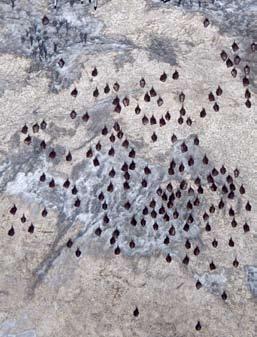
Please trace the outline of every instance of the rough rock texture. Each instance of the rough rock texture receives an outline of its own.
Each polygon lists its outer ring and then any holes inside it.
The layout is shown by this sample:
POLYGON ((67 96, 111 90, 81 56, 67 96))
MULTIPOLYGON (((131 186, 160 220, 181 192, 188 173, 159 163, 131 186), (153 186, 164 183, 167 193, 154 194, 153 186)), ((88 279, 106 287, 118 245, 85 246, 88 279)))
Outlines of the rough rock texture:
POLYGON ((100 0, 96 1, 56 0, 1 0, 0 5, 0 215, 2 220, 0 226, 0 336, 39 337, 97 337, 189 337, 193 336, 228 337, 256 337, 257 256, 256 245, 257 218, 256 155, 257 134, 255 110, 256 104, 256 1, 188 0, 100 0))

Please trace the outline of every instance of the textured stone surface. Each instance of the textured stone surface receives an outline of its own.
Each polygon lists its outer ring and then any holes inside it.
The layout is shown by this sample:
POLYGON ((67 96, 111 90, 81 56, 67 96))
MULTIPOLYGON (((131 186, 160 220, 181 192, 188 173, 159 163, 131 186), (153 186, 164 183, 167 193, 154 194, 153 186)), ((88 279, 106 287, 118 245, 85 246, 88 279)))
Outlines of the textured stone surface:
POLYGON ((63 336, 102 336, 179 337, 196 336, 227 337, 256 336, 257 330, 255 315, 257 290, 256 233, 257 208, 256 167, 257 121, 255 116, 256 96, 255 76, 257 52, 255 52, 256 10, 254 1, 219 1, 99 0, 95 11, 95 1, 16 1, 0 1, 0 213, 2 221, 0 227, 0 336, 38 337, 63 336), (229 68, 221 58, 222 49, 235 64, 229 68), (235 67, 238 76, 233 77, 230 71, 235 67), (240 49, 231 48, 235 40, 240 49), (48 157, 54 149, 55 158, 48 157), (206 17, 210 24, 203 27, 206 17), (236 55, 241 59, 237 66, 236 55))

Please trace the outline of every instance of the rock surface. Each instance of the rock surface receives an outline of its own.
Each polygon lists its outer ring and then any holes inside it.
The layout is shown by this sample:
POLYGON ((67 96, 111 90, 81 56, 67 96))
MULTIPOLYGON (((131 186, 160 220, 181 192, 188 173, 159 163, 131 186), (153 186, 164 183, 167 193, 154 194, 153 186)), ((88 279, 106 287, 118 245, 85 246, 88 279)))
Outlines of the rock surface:
POLYGON ((0 227, 0 336, 39 337, 65 336, 114 337, 184 337, 195 336, 226 337, 256 337, 257 256, 256 249, 257 214, 256 157, 257 132, 255 111, 256 101, 256 70, 257 47, 255 1, 248 1, 143 0, 100 0, 96 1, 54 0, 2 0, 0 4, 0 213, 2 221, 0 227))

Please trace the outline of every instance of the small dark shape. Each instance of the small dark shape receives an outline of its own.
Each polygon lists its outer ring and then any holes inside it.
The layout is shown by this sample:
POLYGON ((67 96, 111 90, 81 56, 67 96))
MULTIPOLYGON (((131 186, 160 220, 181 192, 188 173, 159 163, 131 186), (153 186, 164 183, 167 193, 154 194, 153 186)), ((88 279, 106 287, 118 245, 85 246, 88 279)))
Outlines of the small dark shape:
POLYGON ((239 265, 239 263, 237 259, 235 257, 235 260, 233 261, 233 265, 236 269, 239 265))
POLYGON ((104 93, 107 94, 110 92, 110 88, 108 84, 107 83, 104 89, 104 93))
POLYGON ((176 80, 179 78, 179 74, 177 70, 176 69, 172 76, 173 79, 176 80))
POLYGON ((215 238, 212 242, 212 246, 215 248, 217 248, 218 244, 218 242, 215 238))
POLYGON ((198 280, 197 279, 196 286, 197 291, 198 290, 202 287, 202 283, 198 280))
POLYGON ((62 68, 63 68, 63 67, 65 64, 64 60, 61 58, 58 62, 59 67, 62 68))
POLYGON ((208 18, 205 18, 203 24, 206 29, 208 27, 210 23, 208 18))
POLYGON ((101 143, 99 141, 96 145, 96 150, 99 151, 101 150, 101 143))
POLYGON ((124 208, 128 210, 129 208, 130 210, 131 205, 129 201, 128 201, 124 204, 124 208))
POLYGON ((9 229, 8 234, 10 236, 14 236, 15 232, 14 228, 13 227, 13 226, 9 229))
POLYGON ((37 123, 33 125, 32 130, 33 128, 33 133, 38 133, 39 131, 39 127, 38 123, 37 123))
POLYGON ((213 261, 211 262, 209 268, 210 266, 210 270, 215 270, 216 268, 216 267, 213 261))
POLYGON ((107 191, 111 193, 111 191, 112 193, 114 188, 113 185, 111 181, 107 187, 107 191))
POLYGON ((151 138, 153 142, 157 141, 157 136, 155 132, 154 131, 151 137, 151 138))
POLYGON ((243 185, 241 185, 239 189, 240 194, 245 194, 245 189, 243 185))
POLYGON ((144 218, 142 218, 141 221, 141 225, 143 228, 146 224, 146 222, 144 218))
POLYGON ((160 81, 165 82, 167 79, 167 75, 164 71, 163 73, 160 77, 160 81))
POLYGON ((77 115, 75 110, 72 110, 70 114, 71 119, 75 119, 77 115))
POLYGON ((202 159, 203 164, 207 165, 209 162, 209 161, 206 155, 204 155, 203 160, 202 159))
POLYGON ((184 166, 182 162, 179 167, 179 172, 182 172, 180 173, 184 172, 184 166))
POLYGON ((241 60, 240 56, 236 55, 234 58, 234 64, 236 65, 240 65, 238 64, 242 61, 241 60))
POLYGON ((147 175, 151 174, 151 171, 149 167, 147 165, 144 169, 144 173, 147 175))
POLYGON ((76 207, 80 207, 80 205, 81 203, 79 198, 78 197, 75 201, 74 206, 76 207))
POLYGON ((233 66, 233 63, 229 57, 226 62, 227 69, 228 68, 233 66))
POLYGON ((183 260, 182 263, 186 265, 190 264, 189 263, 189 257, 186 255, 183 260))
POLYGON ((142 119, 142 121, 143 125, 147 125, 149 122, 149 120, 146 116, 145 114, 142 119))
POLYGON ((120 101, 119 97, 117 96, 113 99, 112 103, 113 105, 117 105, 120 101))
POLYGON ((99 201, 103 201, 104 200, 104 196, 103 192, 100 192, 100 194, 98 196, 99 201))
POLYGON ((121 170, 125 172, 128 171, 128 164, 125 162, 124 162, 121 168, 121 170))
POLYGON ((94 68, 91 74, 92 74, 93 77, 96 77, 98 73, 97 69, 95 66, 94 68))
POLYGON ((200 204, 200 202, 198 198, 196 198, 194 202, 194 206, 199 206, 200 204))
POLYGON ((181 145, 181 152, 184 153, 188 151, 188 149, 187 145, 183 142, 181 145))
POLYGON ((110 244, 113 245, 114 245, 116 241, 115 237, 112 236, 110 240, 110 244))
POLYGON ((243 80, 243 85, 244 87, 249 85, 249 79, 246 77, 244 77, 243 80))
POLYGON ((46 129, 47 125, 47 123, 43 120, 40 124, 41 129, 44 130, 46 129))
POLYGON ((166 262, 169 263, 173 260, 172 259, 170 255, 171 254, 167 254, 166 258, 166 262))
POLYGON ((172 225, 169 230, 169 235, 174 236, 175 236, 176 232, 175 227, 172 225))
POLYGON ((234 67, 231 71, 232 78, 233 76, 235 78, 237 75, 237 71, 234 67))
POLYGON ((114 148, 112 146, 108 152, 109 157, 110 156, 114 156, 115 152, 114 148))
POLYGON ((135 114, 138 114, 136 115, 140 114, 141 110, 141 109, 138 104, 135 109, 135 114))
POLYGON ((234 217, 231 222, 231 225, 234 229, 237 225, 237 223, 234 217))
POLYGON ((200 331, 202 327, 201 328, 201 324, 200 321, 198 321, 195 327, 196 330, 199 331, 200 331))
POLYGON ((200 113, 200 117, 202 118, 206 117, 206 110, 203 108, 200 113))
POLYGON ((109 138, 112 143, 116 142, 115 141, 115 136, 113 134, 113 132, 109 138))
POLYGON ((71 96, 76 97, 77 97, 78 93, 77 89, 75 87, 71 92, 71 96))
POLYGON ((128 97, 124 97, 123 101, 122 101, 124 106, 126 107, 129 106, 129 98, 128 97))
POLYGON ((251 47, 252 52, 255 52, 257 50, 257 46, 254 42, 253 44, 252 42, 251 47))
POLYGON ((165 115, 165 119, 168 121, 169 121, 171 117, 169 111, 167 111, 165 115))
POLYGON ((226 172, 226 168, 223 166, 225 165, 223 165, 220 170, 220 173, 224 175, 226 172))
POLYGON ((248 202, 250 201, 248 201, 245 207, 245 208, 247 211, 251 211, 251 207, 252 208, 250 203, 248 202))
POLYGON ((22 223, 25 223, 26 222, 26 218, 24 214, 23 214, 20 220, 21 220, 22 223))
POLYGON ((223 92, 223 91, 219 85, 216 91, 216 95, 218 96, 221 96, 223 92))
POLYGON ((116 173, 114 169, 113 167, 109 173, 109 175, 112 179, 114 177, 116 173))
POLYGON ((125 139, 122 144, 122 146, 125 146, 123 147, 128 148, 129 144, 129 141, 126 139, 125 139))
POLYGON ((174 143, 177 141, 177 137, 174 133, 171 137, 171 142, 174 143))
POLYGON ((46 180, 46 176, 43 172, 39 179, 41 181, 39 182, 44 182, 46 180))
POLYGON ((223 50, 220 55, 222 60, 225 62, 226 61, 228 56, 227 57, 227 53, 223 50))
POLYGON ((49 186, 50 188, 54 188, 55 187, 55 183, 54 179, 51 179, 50 183, 49 181, 49 186))
POLYGON ((120 250, 119 246, 117 246, 114 251, 115 255, 119 255, 120 254, 120 250))
POLYGON ((229 241, 229 245, 230 247, 234 247, 234 242, 232 238, 230 238, 229 241))
POLYGON ((114 91, 117 91, 115 92, 119 91, 120 86, 116 81, 113 86, 114 91))
POLYGON ((214 111, 217 112, 219 111, 219 106, 216 101, 215 104, 213 106, 214 111))
POLYGON ((137 307, 136 307, 134 311, 133 310, 133 315, 136 317, 140 316, 139 315, 139 311, 137 307))
POLYGON ((182 105, 182 108, 180 110, 180 115, 183 116, 186 114, 186 111, 184 107, 182 105))
POLYGON ((156 232, 157 231, 159 227, 157 223, 156 222, 153 224, 153 228, 156 232))
POLYGON ((155 118, 152 114, 152 117, 150 119, 150 123, 151 125, 155 125, 157 123, 155 118))
POLYGON ((157 94, 154 88, 152 87, 149 92, 151 97, 156 97, 157 95, 157 94))
POLYGON ((69 180, 68 179, 64 182, 63 187, 68 188, 69 188, 70 184, 69 180))
POLYGON ((182 91, 179 95, 179 100, 182 104, 183 103, 185 99, 185 95, 182 91))
POLYGON ((234 41, 232 45, 232 48, 233 52, 237 52, 239 49, 239 48, 238 44, 234 41))
POLYGON ((188 161, 188 165, 191 166, 195 165, 194 164, 194 161, 193 157, 190 157, 188 161))
POLYGON ((164 126, 166 123, 164 118, 162 116, 159 121, 160 127, 164 126))
POLYGON ((215 206, 213 205, 211 205, 209 209, 209 210, 212 215, 215 211, 215 206))
POLYGON ((144 96, 144 101, 146 102, 150 102, 151 99, 147 91, 146 94, 144 96))
POLYGON ((90 147, 86 154, 87 159, 88 158, 92 158, 93 154, 93 152, 91 148, 90 147))
POLYGON ((244 72, 247 77, 250 73, 250 68, 247 64, 244 68, 244 72))
POLYGON ((187 239, 185 244, 185 248, 188 249, 192 248, 191 247, 191 244, 189 240, 187 239))
POLYGON ((22 127, 21 131, 24 135, 25 134, 28 132, 28 128, 26 124, 22 127))
POLYGON ((49 20, 47 16, 44 16, 42 19, 42 24, 45 25, 49 24, 49 20))
POLYGON ((215 168, 213 168, 212 172, 212 176, 214 176, 214 177, 218 175, 219 173, 217 169, 215 168))
POLYGON ((210 92, 208 96, 210 102, 211 100, 211 102, 216 100, 215 99, 215 98, 212 92, 210 92))
POLYGON ((248 88, 247 88, 245 92, 245 97, 246 99, 250 99, 251 98, 251 94, 248 88))
POLYGON ((225 205, 222 199, 221 199, 218 206, 220 210, 221 209, 225 206, 225 205))
POLYGON ((16 215, 15 214, 17 210, 17 208, 15 204, 14 204, 10 210, 10 212, 12 215, 16 215))
POLYGON ((237 178, 238 177, 240 173, 238 168, 237 167, 234 171, 234 177, 237 178))
POLYGON ((50 150, 49 157, 49 158, 54 159, 56 157, 56 153, 53 149, 51 152, 50 150))
POLYGON ((250 228, 248 224, 246 222, 243 227, 245 233, 250 231, 250 228))
POLYGON ((221 298, 225 301, 227 299, 227 295, 225 291, 224 291, 221 296, 221 298))
POLYGON ((47 208, 44 208, 41 213, 42 217, 46 217, 48 213, 46 209, 47 208))
POLYGON ((207 223, 205 227, 205 229, 208 233, 209 232, 211 231, 211 227, 209 223, 207 223))
POLYGON ((140 82, 139 83, 141 88, 144 88, 146 83, 144 79, 145 78, 141 78, 140 82))
POLYGON ((79 192, 78 191, 76 187, 76 185, 75 184, 71 191, 73 195, 75 195, 79 192))
POLYGON ((93 97, 95 97, 95 98, 99 96, 99 91, 97 87, 96 87, 94 91, 93 92, 93 97))
POLYGON ((106 210, 108 207, 108 206, 106 202, 105 201, 102 205, 102 209, 106 210))
POLYGON ((42 140, 42 142, 40 144, 40 148, 44 150, 46 148, 46 144, 44 140, 42 140))
POLYGON ((135 248, 135 243, 132 239, 129 244, 129 246, 131 249, 135 248))
POLYGON ((30 135, 29 135, 24 139, 24 143, 28 145, 30 145, 32 140, 30 135))
POLYGON ((245 105, 247 108, 251 108, 251 102, 248 98, 245 103, 245 105))
POLYGON ((160 96, 157 100, 157 104, 159 107, 163 105, 163 100, 160 96))
POLYGON ((28 232, 31 234, 35 233, 34 232, 34 226, 31 222, 31 224, 28 228, 28 232))
POLYGON ((128 180, 130 179, 130 174, 127 172, 125 172, 124 177, 127 181, 128 180))
POLYGON ((80 257, 81 253, 80 249, 78 247, 75 252, 76 257, 80 257))
POLYGON ((66 156, 66 161, 71 161, 72 160, 72 156, 70 152, 70 150, 66 156))
POLYGON ((190 117, 188 117, 186 121, 186 123, 189 127, 190 126, 192 125, 192 121, 190 117))
POLYGON ((136 150, 132 149, 131 150, 129 153, 129 157, 131 158, 135 158, 135 151, 136 150))
POLYGON ((193 252, 195 256, 198 256, 200 254, 200 250, 198 246, 194 249, 194 252, 193 252))

